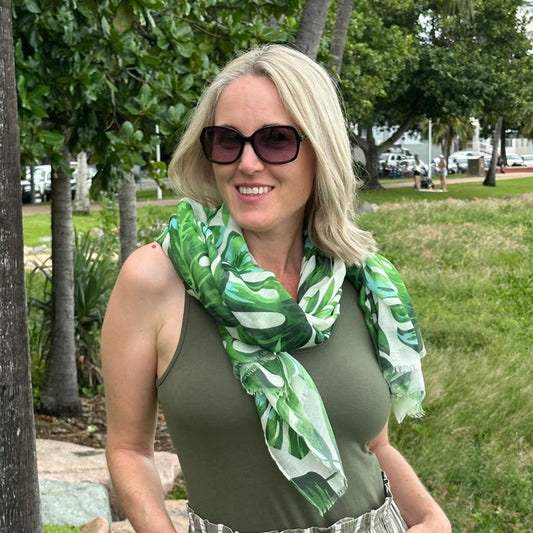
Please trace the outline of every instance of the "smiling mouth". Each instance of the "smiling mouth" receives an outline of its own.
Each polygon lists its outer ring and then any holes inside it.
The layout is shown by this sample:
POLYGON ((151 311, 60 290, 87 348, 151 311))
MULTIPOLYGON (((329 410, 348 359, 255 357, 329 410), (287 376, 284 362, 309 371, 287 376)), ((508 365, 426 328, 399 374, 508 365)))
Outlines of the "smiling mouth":
POLYGON ((260 195, 265 194, 273 190, 273 187, 266 186, 262 186, 248 187, 242 186, 237 188, 240 194, 247 195, 260 195))

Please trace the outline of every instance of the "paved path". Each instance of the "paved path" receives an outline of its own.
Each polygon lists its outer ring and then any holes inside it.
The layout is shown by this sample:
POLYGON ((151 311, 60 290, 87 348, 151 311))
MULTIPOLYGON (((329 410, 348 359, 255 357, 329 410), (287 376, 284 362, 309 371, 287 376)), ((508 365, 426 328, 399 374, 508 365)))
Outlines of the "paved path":
MULTIPOLYGON (((496 183, 499 181, 512 179, 533 177, 533 169, 526 171, 511 171, 504 174, 498 173, 496 175, 496 183)), ((379 181, 384 188, 413 187, 414 180, 398 181, 394 179, 383 179, 379 181)), ((447 184, 448 185, 456 183, 475 182, 484 182, 484 177, 467 176, 465 177, 451 177, 454 175, 449 175, 446 180, 447 184)), ((432 180, 438 185, 440 180, 438 176, 432 175, 432 180)))
MULTIPOLYGON (((23 204, 23 216, 41 214, 50 214, 50 203, 43 204, 39 202, 32 204, 23 204)), ((177 205, 177 198, 167 198, 161 200, 155 199, 144 201, 137 202, 137 206, 156 205, 177 205)), ((91 210, 100 210, 101 208, 99 204, 92 203, 90 207, 91 210)))

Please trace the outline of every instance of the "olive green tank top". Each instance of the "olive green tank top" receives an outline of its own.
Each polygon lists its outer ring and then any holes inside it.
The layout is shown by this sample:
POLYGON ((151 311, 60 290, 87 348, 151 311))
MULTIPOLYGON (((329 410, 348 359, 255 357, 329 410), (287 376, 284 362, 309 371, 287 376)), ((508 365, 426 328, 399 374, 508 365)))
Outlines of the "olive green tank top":
POLYGON ((348 490, 323 517, 308 503, 282 474, 268 452, 253 398, 247 394, 232 373, 232 367, 222 344, 215 322, 196 299, 187 294, 181 337, 174 356, 168 368, 157 382, 160 402, 184 475, 190 506, 197 514, 214 523, 222 523, 241 533, 331 525, 340 518, 359 515, 379 507, 384 501, 383 483, 377 458, 368 449, 368 444, 386 424, 390 409, 389 392, 376 358, 371 340, 357 301, 357 294, 351 283, 345 281, 341 301, 341 311, 328 340, 318 346, 296 350, 291 353, 307 370, 320 392, 336 438, 348 482, 348 490))

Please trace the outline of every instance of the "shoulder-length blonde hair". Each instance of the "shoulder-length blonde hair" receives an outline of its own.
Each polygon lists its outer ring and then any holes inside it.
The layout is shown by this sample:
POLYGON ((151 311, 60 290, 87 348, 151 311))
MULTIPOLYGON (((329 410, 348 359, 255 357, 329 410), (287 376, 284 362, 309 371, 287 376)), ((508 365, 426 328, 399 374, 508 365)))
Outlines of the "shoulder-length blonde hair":
POLYGON ((307 210, 308 235, 321 252, 328 256, 340 258, 348 265, 358 264, 377 249, 371 234, 358 228, 355 223, 354 207, 356 188, 356 181, 352 164, 351 150, 344 116, 336 87, 325 70, 315 62, 303 54, 287 46, 274 44, 261 46, 247 52, 228 63, 204 93, 178 146, 169 165, 170 182, 179 195, 192 198, 205 205, 220 206, 222 200, 217 188, 211 163, 204 156, 199 139, 203 127, 213 124, 217 102, 222 92, 230 83, 247 74, 268 78, 277 87, 282 103, 301 132, 306 135, 314 150, 316 157, 316 173, 314 186, 307 210))

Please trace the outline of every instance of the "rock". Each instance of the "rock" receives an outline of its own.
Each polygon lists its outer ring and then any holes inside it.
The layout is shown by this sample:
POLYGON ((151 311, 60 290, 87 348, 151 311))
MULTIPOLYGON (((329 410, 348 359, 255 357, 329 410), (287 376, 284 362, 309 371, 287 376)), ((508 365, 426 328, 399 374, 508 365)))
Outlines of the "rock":
POLYGON ((167 500, 165 504, 171 518, 173 524, 175 528, 178 533, 187 533, 189 528, 189 524, 187 508, 187 504, 186 500, 167 500))
MULTIPOLYGON (((38 475, 40 480, 49 480, 75 482, 89 482, 104 485, 108 491, 112 515, 116 519, 123 519, 124 515, 121 509, 113 489, 106 462, 104 449, 98 449, 55 440, 37 439, 37 445, 38 475)), ((164 489, 167 494, 173 488, 174 482, 181 469, 176 455, 168 452, 156 452, 155 459, 164 489)))
POLYGON ((97 518, 86 524, 82 528, 82 533, 110 533, 110 524, 105 518, 101 517, 97 517, 97 518))
POLYGON ((104 486, 97 484, 85 482, 74 483, 61 481, 47 480, 40 480, 39 485, 41 498, 42 518, 43 524, 66 525, 80 526, 98 517, 105 517, 109 524, 111 517, 108 492, 104 486))

